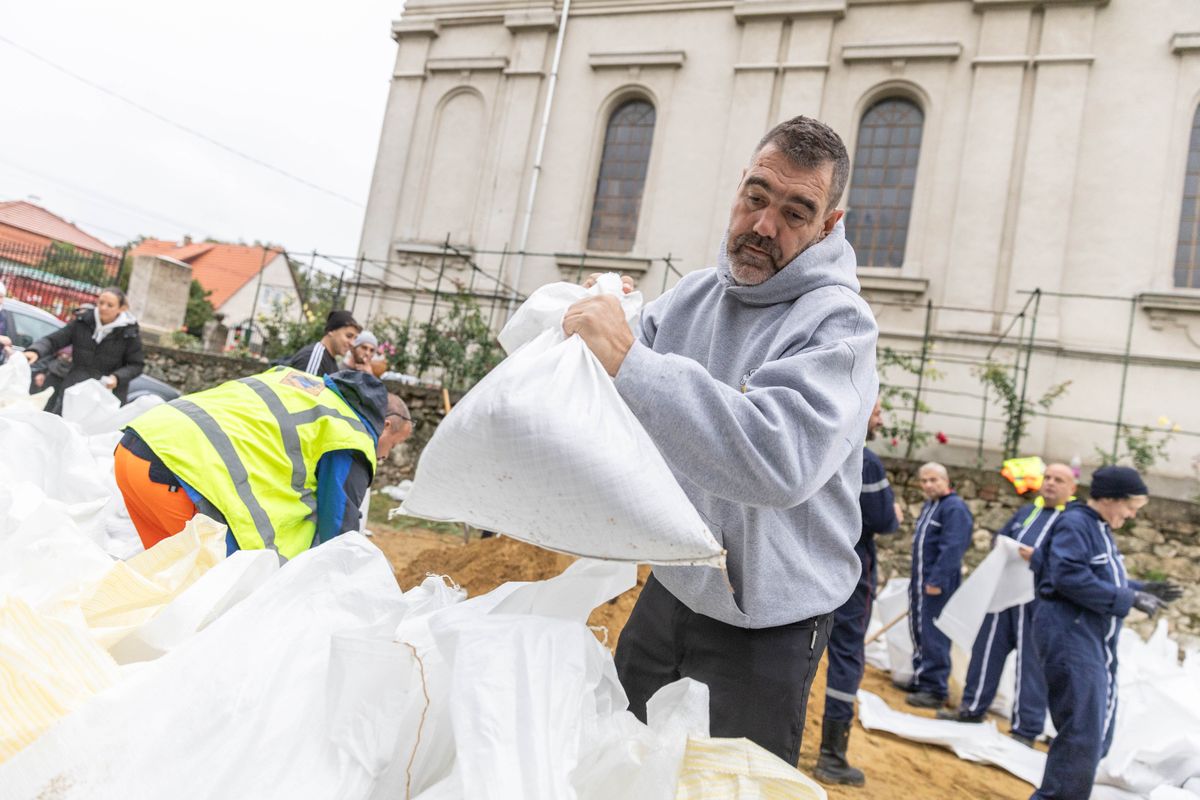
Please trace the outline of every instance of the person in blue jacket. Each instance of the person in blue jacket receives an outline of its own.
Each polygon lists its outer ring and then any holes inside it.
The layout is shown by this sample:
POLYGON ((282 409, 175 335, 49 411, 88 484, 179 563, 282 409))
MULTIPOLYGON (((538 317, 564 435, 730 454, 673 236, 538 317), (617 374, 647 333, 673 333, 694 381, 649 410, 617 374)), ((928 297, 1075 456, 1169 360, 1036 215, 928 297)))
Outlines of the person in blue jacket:
MULTIPOLYGON (((854 701, 863 675, 865 663, 864 642, 877 583, 875 534, 896 532, 904 514, 896 502, 883 465, 878 455, 864 447, 863 452, 862 487, 859 497, 862 519, 862 533, 854 549, 862 564, 860 577, 850 598, 834 612, 834 620, 827 647, 828 657, 825 705, 820 753, 814 774, 817 779, 826 783, 860 786, 866 782, 863 772, 849 765, 846 754, 854 713, 854 701)), ((873 440, 883 423, 881 399, 877 399, 868 422, 867 441, 873 440)))
MULTIPOLYGON (((974 644, 960 707, 955 711, 943 710, 937 713, 938 718, 971 723, 981 722, 993 702, 1008 655, 1016 649, 1016 690, 1013 698, 1011 736, 1030 747, 1043 732, 1046 713, 1046 686, 1032 641, 1034 601, 986 615, 974 644)), ((1042 545, 1051 526, 1073 498, 1077 482, 1070 467, 1060 463, 1052 463, 1046 467, 1037 500, 1021 507, 996 535, 1017 540, 1023 558, 1028 561, 1036 549, 1042 545)))
POLYGON ((931 462, 921 467, 918 474, 920 485, 926 501, 915 525, 912 556, 912 571, 909 590, 909 623, 913 646, 913 676, 905 702, 915 707, 937 708, 945 704, 948 693, 947 683, 951 667, 949 638, 934 626, 934 622, 960 583, 963 556, 972 539, 974 520, 965 503, 951 488, 948 473, 943 465, 931 462))
POLYGON ((1048 688, 1049 710, 1058 735, 1051 742, 1042 783, 1030 800, 1081 799, 1091 796, 1096 769, 1111 744, 1117 705, 1117 644, 1122 622, 1132 606, 1152 616, 1165 603, 1181 596, 1182 588, 1168 581, 1142 583, 1129 580, 1113 532, 1132 519, 1148 500, 1148 490, 1136 469, 1109 465, 1094 472, 1087 503, 1072 504, 1060 516, 1031 560, 1039 602, 1034 613, 1034 642, 1048 688))

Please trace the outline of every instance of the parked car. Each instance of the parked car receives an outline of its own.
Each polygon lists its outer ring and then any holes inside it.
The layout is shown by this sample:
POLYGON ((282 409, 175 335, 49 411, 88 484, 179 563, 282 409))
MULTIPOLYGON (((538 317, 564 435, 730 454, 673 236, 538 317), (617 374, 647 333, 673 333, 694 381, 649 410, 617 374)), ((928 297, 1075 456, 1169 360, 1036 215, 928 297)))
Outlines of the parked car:
MULTIPOLYGON (((15 347, 26 348, 39 339, 63 327, 65 323, 48 312, 10 297, 0 307, 0 313, 5 315, 7 322, 7 329, 15 347)), ((142 373, 130 382, 127 402, 131 402, 144 395, 155 395, 168 402, 179 397, 180 392, 168 384, 142 373)))

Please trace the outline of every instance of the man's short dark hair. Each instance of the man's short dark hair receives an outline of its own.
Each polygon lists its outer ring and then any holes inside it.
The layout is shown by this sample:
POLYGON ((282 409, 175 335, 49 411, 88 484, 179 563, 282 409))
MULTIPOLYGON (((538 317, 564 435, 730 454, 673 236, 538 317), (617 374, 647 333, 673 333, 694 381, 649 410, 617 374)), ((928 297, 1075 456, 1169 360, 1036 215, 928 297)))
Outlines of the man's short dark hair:
POLYGON ((793 165, 806 169, 817 168, 827 163, 832 163, 833 169, 826 211, 835 208, 840 200, 848 180, 850 168, 848 152, 840 136, 829 126, 815 119, 801 115, 778 124, 763 137, 755 150, 756 154, 769 144, 774 144, 793 165))

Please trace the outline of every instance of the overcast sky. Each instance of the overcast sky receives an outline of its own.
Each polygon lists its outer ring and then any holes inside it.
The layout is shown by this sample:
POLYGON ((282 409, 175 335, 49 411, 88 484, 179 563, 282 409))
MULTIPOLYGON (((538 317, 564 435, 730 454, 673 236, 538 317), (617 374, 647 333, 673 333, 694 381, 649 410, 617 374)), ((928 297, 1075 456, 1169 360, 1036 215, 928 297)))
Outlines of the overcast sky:
POLYGON ((334 255, 354 254, 358 242, 395 52, 389 23, 400 15, 401 0, 355 0, 337 3, 314 0, 216 0, 184 4, 154 0, 39 0, 32 2, 0 1, 0 200, 26 199, 39 204, 113 245, 140 235, 177 240, 185 234, 231 241, 269 241, 299 252, 315 250, 334 255), (59 71, 4 39, 179 124, 351 201, 307 186, 224 150, 59 71))

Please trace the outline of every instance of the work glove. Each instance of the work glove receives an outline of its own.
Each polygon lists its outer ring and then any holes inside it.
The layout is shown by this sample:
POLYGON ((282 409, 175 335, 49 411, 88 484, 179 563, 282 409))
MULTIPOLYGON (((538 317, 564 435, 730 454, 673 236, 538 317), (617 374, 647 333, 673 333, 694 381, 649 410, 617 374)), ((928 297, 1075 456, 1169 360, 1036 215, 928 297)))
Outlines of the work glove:
POLYGON ((1159 610, 1164 604, 1164 602, 1157 597, 1144 591, 1136 591, 1133 603, 1133 607, 1143 612, 1152 618, 1159 610))
POLYGON ((1170 602, 1179 599, 1183 593, 1183 587, 1170 581, 1151 581, 1142 583, 1141 591, 1152 595, 1166 602, 1170 602))

